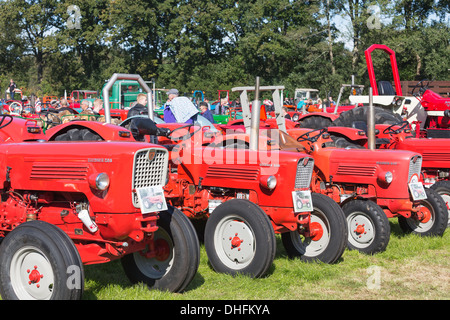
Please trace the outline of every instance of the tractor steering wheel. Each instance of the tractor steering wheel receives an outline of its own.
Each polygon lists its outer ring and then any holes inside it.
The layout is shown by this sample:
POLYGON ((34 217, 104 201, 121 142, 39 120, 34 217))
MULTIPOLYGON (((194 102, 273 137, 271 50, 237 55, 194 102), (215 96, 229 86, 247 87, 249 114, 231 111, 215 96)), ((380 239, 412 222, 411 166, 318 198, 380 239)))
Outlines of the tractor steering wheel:
POLYGON ((423 93, 427 90, 430 83, 430 80, 425 79, 420 81, 413 87, 412 91, 412 95, 414 96, 419 95, 423 95, 423 93), (415 90, 418 89, 418 93, 416 94, 415 95, 415 90), (426 81, 426 85, 425 83, 426 81))
POLYGON ((2 114, 4 115, 0 115, 0 129, 1 129, 9 125, 13 120, 13 116, 12 116, 8 114, 2 114), (6 118, 8 118, 8 120, 6 120, 6 123, 4 123, 6 118))
POLYGON ((321 129, 316 129, 305 133, 299 136, 297 139, 298 142, 309 141, 313 143, 316 142, 323 133, 327 132, 327 128, 319 128, 321 129), (312 135, 310 134, 314 133, 316 134, 312 135), (318 133, 315 133, 316 132, 318 133))
POLYGON ((403 121, 391 125, 383 130, 384 135, 385 134, 389 133, 397 134, 399 133, 408 126, 409 126, 409 122, 407 121, 403 121), (392 128, 396 126, 400 126, 400 128, 394 130, 394 129, 392 128))
POLYGON ((202 127, 200 126, 198 127, 200 128, 191 132, 190 129, 190 128, 194 126, 194 124, 188 124, 177 128, 176 128, 170 132, 167 136, 167 137, 173 141, 177 142, 187 140, 191 138, 196 133, 200 130, 202 130, 202 127), (173 135, 173 133, 183 129, 187 130, 187 133, 181 136, 175 137, 171 136, 173 135))

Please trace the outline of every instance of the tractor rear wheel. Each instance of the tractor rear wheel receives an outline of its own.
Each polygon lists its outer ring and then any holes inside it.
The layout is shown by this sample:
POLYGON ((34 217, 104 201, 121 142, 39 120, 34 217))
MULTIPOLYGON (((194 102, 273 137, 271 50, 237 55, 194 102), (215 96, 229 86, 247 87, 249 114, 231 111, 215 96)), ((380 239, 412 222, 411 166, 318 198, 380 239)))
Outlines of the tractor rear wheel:
POLYGON ((306 128, 317 129, 326 128, 330 126, 332 122, 333 121, 329 118, 322 116, 312 115, 302 119, 299 121, 301 129, 302 128, 306 128))
POLYGON ((275 234, 271 223, 268 217, 260 207, 250 201, 242 199, 232 199, 221 204, 213 211, 206 224, 204 239, 205 247, 210 263, 215 271, 232 275, 241 274, 256 278, 265 275, 268 270, 272 265, 276 251, 275 234))
POLYGON ((349 249, 353 249, 368 254, 374 254, 385 250, 390 240, 390 226, 388 218, 381 207, 372 201, 368 200, 352 200, 344 205, 343 208, 347 221, 349 231, 348 242, 349 249))
POLYGON ((440 194, 444 201, 449 215, 447 226, 447 229, 450 225, 450 181, 438 181, 430 187, 433 190, 440 194))
POLYGON ((74 244, 67 234, 57 227, 46 222, 36 220, 21 224, 8 234, 4 239, 0 247, 0 292, 3 299, 8 300, 77 300, 81 299, 84 287, 84 272, 80 256, 74 244))
MULTIPOLYGON (((333 122, 332 126, 347 127, 353 127, 356 122, 364 122, 367 126, 367 116, 369 109, 368 107, 356 107, 340 114, 340 116, 335 120, 333 122)), ((374 107, 375 119, 375 124, 395 124, 403 121, 402 120, 401 115, 395 114, 391 111, 384 109, 380 107, 374 107)))
POLYGON ((290 258, 299 258, 304 261, 320 261, 326 263, 334 263, 341 257, 346 247, 347 241, 348 231, 343 212, 337 203, 327 196, 317 193, 312 193, 313 210, 311 213, 311 229, 307 238, 297 231, 282 233, 282 242, 290 258))
POLYGON ((122 265, 127 276, 133 283, 144 282, 150 289, 165 290, 172 292, 180 292, 184 290, 193 279, 198 269, 200 255, 199 248, 199 244, 195 230, 188 218, 182 212, 175 208, 169 206, 167 211, 163 211, 159 213, 158 228, 154 235, 154 241, 158 253, 156 257, 148 258, 145 256, 145 252, 137 252, 127 255, 121 259, 122 265))
POLYGON ((442 236, 447 228, 448 220, 448 210, 442 197, 434 190, 424 188, 428 199, 421 200, 415 209, 418 209, 417 213, 413 213, 409 219, 402 216, 398 217, 399 224, 402 230, 407 233, 413 233, 422 236, 442 236))

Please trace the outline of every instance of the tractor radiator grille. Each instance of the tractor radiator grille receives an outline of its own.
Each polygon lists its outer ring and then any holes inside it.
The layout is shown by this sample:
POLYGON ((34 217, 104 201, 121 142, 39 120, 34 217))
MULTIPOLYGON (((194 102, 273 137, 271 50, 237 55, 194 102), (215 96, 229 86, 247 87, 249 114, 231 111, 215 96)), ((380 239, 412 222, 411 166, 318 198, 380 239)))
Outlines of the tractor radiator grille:
POLYGON ((410 160, 409 167, 409 171, 408 180, 409 182, 413 174, 417 174, 419 177, 420 179, 422 164, 422 157, 420 156, 413 156, 410 160))
POLYGON ((208 178, 231 179, 257 180, 259 176, 259 168, 238 167, 220 166, 210 166, 207 171, 206 176, 208 178))
POLYGON ((86 165, 73 164, 51 163, 36 163, 32 166, 30 178, 33 179, 57 179, 80 180, 85 180, 87 176, 88 168, 86 165))
MULTIPOLYGON (((165 185, 167 176, 168 160, 168 151, 164 149, 143 149, 136 152, 134 159, 132 189, 135 190, 139 188, 161 185, 165 185)), ((135 207, 139 207, 139 202, 137 194, 134 190, 133 193, 133 204, 135 207)))
POLYGON ((297 165, 297 170, 295 180, 295 188, 309 188, 311 180, 313 170, 314 166, 314 160, 311 158, 300 158, 297 165))
POLYGON ((371 177, 375 175, 376 171, 376 166, 366 166, 356 165, 358 166, 352 165, 345 165, 341 164, 339 166, 336 174, 339 175, 349 175, 360 176, 371 177))

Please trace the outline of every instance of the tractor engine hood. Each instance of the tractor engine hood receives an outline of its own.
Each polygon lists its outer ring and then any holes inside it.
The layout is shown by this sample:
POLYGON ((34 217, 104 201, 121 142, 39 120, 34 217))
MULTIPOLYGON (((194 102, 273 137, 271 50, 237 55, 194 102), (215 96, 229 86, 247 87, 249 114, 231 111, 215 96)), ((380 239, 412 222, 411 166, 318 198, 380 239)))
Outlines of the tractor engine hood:
POLYGON ((178 168, 178 174, 179 178, 185 179, 198 186, 212 188, 222 188, 228 190, 249 190, 257 196, 258 204, 264 206, 274 205, 274 198, 278 207, 292 207, 292 199, 288 195, 296 189, 309 189, 315 160, 309 155, 297 152, 290 152, 275 150, 266 152, 254 151, 247 149, 233 150, 217 149, 209 147, 194 151, 198 158, 193 158, 191 163, 183 162, 178 168), (270 175, 276 179, 276 187, 271 190, 264 187, 264 182, 270 175))
POLYGON ((329 150, 329 157, 328 168, 326 161, 321 161, 324 165, 321 169, 325 176, 329 177, 330 181, 342 184, 348 183, 353 184, 369 185, 375 188, 377 196, 381 198, 409 198, 408 188, 407 184, 413 174, 420 174, 421 168, 421 156, 416 153, 408 151, 386 150, 373 150, 355 149, 351 150, 339 149, 329 150), (386 176, 389 172, 393 179, 390 183, 386 181, 386 176))
POLYGON ((147 180, 154 179, 152 183, 164 185, 167 173, 168 154, 166 149, 151 144, 134 142, 34 142, 30 143, 15 143, 0 145, 1 151, 4 156, 0 161, 0 179, 3 186, 9 183, 12 189, 43 192, 84 194, 93 209, 103 212, 116 213, 134 212, 138 207, 134 199, 133 184, 140 174, 138 168, 143 166, 152 167, 145 170, 153 170, 147 180), (95 178, 102 173, 107 174, 110 182, 107 190, 99 190, 95 183, 95 178), (142 153, 145 162, 142 166, 138 158, 142 153), (156 155, 151 161, 149 154, 152 149, 156 155))
POLYGON ((450 166, 450 139, 441 139, 437 138, 429 139, 414 138, 410 138, 397 143, 396 149, 407 150, 412 151, 421 154, 423 157, 423 162, 422 167, 425 168, 448 169, 450 166))

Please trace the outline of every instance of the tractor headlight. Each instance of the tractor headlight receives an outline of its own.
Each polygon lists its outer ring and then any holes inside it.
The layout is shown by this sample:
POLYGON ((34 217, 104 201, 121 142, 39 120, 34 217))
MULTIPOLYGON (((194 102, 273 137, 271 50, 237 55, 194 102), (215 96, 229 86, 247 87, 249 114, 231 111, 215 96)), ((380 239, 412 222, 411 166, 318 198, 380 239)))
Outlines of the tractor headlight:
POLYGON ((262 178, 261 176, 260 182, 261 186, 267 189, 272 190, 276 187, 277 184, 277 180, 275 176, 263 176, 262 178))
POLYGON ((299 120, 299 114, 297 113, 295 113, 292 118, 292 120, 296 122, 297 121, 299 120))
POLYGON ((110 184, 110 179, 107 173, 101 173, 96 175, 91 176, 89 180, 91 187, 96 189, 102 191, 106 190, 109 186, 110 184))
POLYGON ((389 184, 393 181, 393 173, 389 171, 387 172, 382 172, 378 177, 379 180, 384 183, 389 184))

